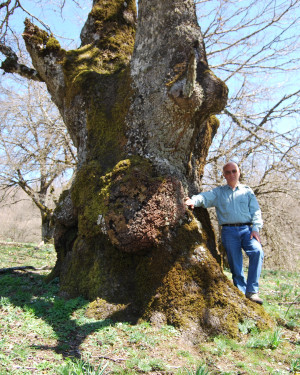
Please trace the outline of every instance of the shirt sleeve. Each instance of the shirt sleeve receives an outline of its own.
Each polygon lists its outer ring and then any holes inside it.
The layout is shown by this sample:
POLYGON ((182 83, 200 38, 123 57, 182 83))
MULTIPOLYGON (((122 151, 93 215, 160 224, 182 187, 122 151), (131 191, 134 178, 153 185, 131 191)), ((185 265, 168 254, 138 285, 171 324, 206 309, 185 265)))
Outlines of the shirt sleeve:
POLYGON ((254 192, 250 189, 250 195, 249 204, 249 208, 252 220, 252 231, 260 232, 258 231, 263 227, 263 222, 260 208, 256 197, 255 196, 254 192))
POLYGON ((213 190, 205 192, 200 193, 197 195, 193 195, 192 198, 191 198, 194 203, 194 206, 197 207, 205 207, 203 208, 214 207, 215 205, 217 200, 217 196, 216 189, 213 189, 213 190))

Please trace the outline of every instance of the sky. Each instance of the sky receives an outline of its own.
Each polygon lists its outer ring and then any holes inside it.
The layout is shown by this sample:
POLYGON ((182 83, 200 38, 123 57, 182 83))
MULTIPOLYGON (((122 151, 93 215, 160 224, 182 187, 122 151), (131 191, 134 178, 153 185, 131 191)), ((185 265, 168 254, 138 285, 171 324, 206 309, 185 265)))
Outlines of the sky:
MULTIPOLYGON (((22 0, 21 3, 24 8, 31 14, 40 19, 48 26, 64 48, 71 47, 75 40, 77 47, 80 43, 80 33, 92 5, 92 0, 80 1, 82 4, 80 8, 72 3, 71 1, 67 1, 61 12, 55 4, 48 3, 47 7, 44 5, 41 6, 39 0, 22 0)), ((20 10, 16 10, 16 15, 13 19, 14 24, 13 25, 17 32, 21 34, 24 29, 24 21, 26 17, 30 18, 30 17, 20 10)), ((41 25, 35 20, 32 17, 31 21, 41 27, 41 25)))

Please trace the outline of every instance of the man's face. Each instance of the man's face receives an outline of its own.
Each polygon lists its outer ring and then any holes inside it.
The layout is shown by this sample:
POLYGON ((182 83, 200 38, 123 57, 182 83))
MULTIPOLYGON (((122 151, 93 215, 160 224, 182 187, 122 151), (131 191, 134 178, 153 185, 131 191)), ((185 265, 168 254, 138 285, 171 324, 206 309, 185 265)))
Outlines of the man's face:
POLYGON ((234 163, 227 163, 223 171, 223 174, 226 180, 228 185, 232 186, 236 186, 239 180, 240 174, 240 172, 238 166, 234 163))

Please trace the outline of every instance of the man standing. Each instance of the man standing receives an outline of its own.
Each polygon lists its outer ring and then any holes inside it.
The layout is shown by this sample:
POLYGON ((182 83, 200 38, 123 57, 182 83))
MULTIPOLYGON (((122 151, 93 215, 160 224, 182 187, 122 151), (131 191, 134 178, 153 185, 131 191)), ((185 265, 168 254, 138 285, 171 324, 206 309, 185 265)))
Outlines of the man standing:
POLYGON ((229 162, 223 166, 223 175, 227 181, 227 185, 220 186, 210 191, 204 192, 185 199, 185 204, 192 209, 195 207, 215 207, 219 224, 222 228, 221 236, 223 245, 226 251, 229 264, 233 279, 234 285, 245 294, 247 298, 262 305, 263 301, 258 295, 258 283, 261 271, 264 254, 261 245, 259 234, 259 230, 262 226, 261 212, 256 198, 251 188, 245 185, 239 183, 240 171, 238 165, 233 162, 229 162), (247 282, 245 279, 243 269, 243 261, 242 248, 249 258, 249 264, 247 282))

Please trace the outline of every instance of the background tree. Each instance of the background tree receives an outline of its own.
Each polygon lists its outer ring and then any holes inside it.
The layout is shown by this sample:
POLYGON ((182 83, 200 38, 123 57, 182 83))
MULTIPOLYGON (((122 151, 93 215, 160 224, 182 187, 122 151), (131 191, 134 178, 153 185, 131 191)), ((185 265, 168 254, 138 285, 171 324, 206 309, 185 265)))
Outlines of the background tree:
POLYGON ((73 146, 60 115, 45 89, 43 85, 28 81, 26 86, 16 80, 10 82, 14 87, 14 91, 9 88, 1 87, 0 104, 1 108, 0 119, 1 123, 0 136, 0 145, 1 149, 0 160, 1 169, 0 176, 0 186, 4 199, 8 194, 12 200, 15 196, 15 202, 19 200, 18 189, 19 187, 29 196, 40 211, 42 222, 42 241, 49 242, 53 237, 53 226, 52 219, 55 203, 61 191, 55 193, 55 181, 59 179, 61 183, 66 176, 65 181, 69 179, 76 164, 76 151, 73 146))

